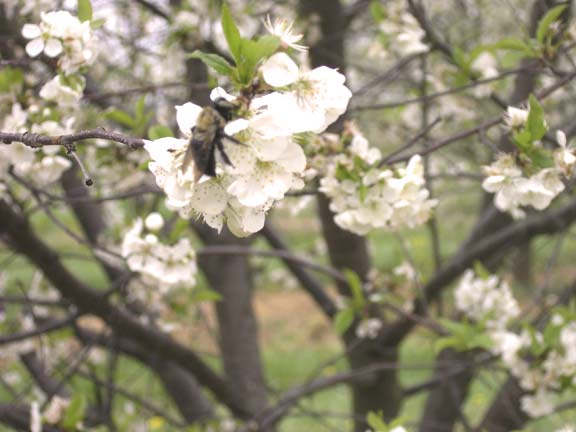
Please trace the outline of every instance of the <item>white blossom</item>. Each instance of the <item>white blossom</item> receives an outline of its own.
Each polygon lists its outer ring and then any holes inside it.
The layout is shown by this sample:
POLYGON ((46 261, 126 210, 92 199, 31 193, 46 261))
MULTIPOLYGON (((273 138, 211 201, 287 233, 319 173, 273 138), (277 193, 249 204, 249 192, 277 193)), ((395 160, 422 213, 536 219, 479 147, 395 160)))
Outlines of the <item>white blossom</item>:
POLYGON ((544 390, 539 390, 533 395, 526 395, 522 396, 521 400, 521 404, 522 410, 532 417, 535 418, 540 417, 551 414, 554 411, 553 394, 544 390))
POLYGON ((381 228, 394 231, 407 227, 412 228, 423 223, 429 218, 432 209, 437 201, 429 199, 429 192, 424 188, 425 184, 421 159, 418 155, 412 157, 406 166, 393 171, 376 167, 380 157, 379 152, 367 147, 367 140, 355 137, 345 153, 337 154, 327 166, 325 175, 320 182, 320 190, 330 198, 330 208, 335 214, 334 221, 342 228, 360 235, 365 235, 374 229, 381 228), (365 162, 361 167, 354 163, 354 158, 360 158, 365 162))
MULTIPOLYGON (((181 171, 182 158, 187 146, 191 131, 202 108, 191 103, 177 107, 177 122, 182 133, 186 139, 164 138, 151 142, 146 142, 145 147, 153 160, 148 166, 156 178, 156 182, 167 194, 167 207, 178 211, 184 218, 196 214, 202 216, 208 225, 219 230, 226 224, 235 235, 247 236, 263 228, 266 213, 276 201, 281 200, 290 189, 303 187, 302 175, 306 167, 306 157, 301 147, 292 140, 293 129, 284 112, 277 112, 270 108, 270 101, 277 97, 277 92, 253 99, 250 109, 250 115, 246 118, 238 119, 227 124, 224 130, 226 134, 235 136, 243 145, 227 142, 225 138, 223 144, 232 165, 221 163, 217 152, 217 177, 204 176, 197 183, 193 179, 193 161, 185 173, 181 171)), ((212 98, 222 97, 231 100, 235 98, 220 89, 214 89, 212 98)))
POLYGON ((308 72, 301 73, 298 67, 286 53, 277 53, 268 59, 261 67, 262 76, 267 83, 274 87, 281 87, 290 86, 291 91, 284 93, 281 98, 276 98, 270 108, 274 111, 282 112, 287 115, 294 126, 294 132, 303 132, 308 131, 319 133, 323 131, 341 115, 346 110, 351 94, 350 90, 344 85, 345 77, 334 69, 322 66, 308 72))
POLYGON ((506 124, 510 129, 515 130, 519 129, 525 126, 529 114, 529 110, 509 106, 505 115, 505 120, 506 124))
POLYGON ((144 223, 146 228, 151 231, 159 231, 164 225, 164 220, 161 214, 156 212, 154 212, 149 214, 146 218, 144 223))
POLYGON ((491 53, 484 51, 476 57, 470 66, 472 70, 479 73, 481 77, 485 79, 494 77, 498 75, 498 70, 497 68, 498 64, 495 58, 491 53))
POLYGON ((91 30, 89 21, 82 22, 76 17, 65 11, 61 10, 50 12, 41 12, 41 21, 39 25, 33 24, 25 24, 22 29, 22 35, 27 39, 31 39, 26 46, 26 51, 29 56, 35 57, 43 52, 49 57, 59 57, 58 65, 66 75, 73 73, 81 67, 89 65, 94 61, 96 56, 95 39, 91 30))
POLYGON ((188 239, 183 238, 173 245, 168 245, 161 243, 155 234, 144 234, 144 222, 139 218, 125 235, 123 240, 121 253, 125 259, 130 270, 137 272, 161 284, 161 288, 166 289, 179 285, 193 286, 196 282, 197 265, 195 252, 188 239))
POLYGON ((424 41, 425 37, 425 33, 411 14, 406 12, 401 8, 392 6, 388 12, 388 19, 384 20, 380 23, 379 29, 391 40, 387 47, 399 55, 406 56, 413 55, 421 53, 428 52, 430 48, 424 41))
POLYGON ((556 168, 549 168, 543 169, 529 177, 525 177, 521 169, 516 164, 512 155, 508 154, 500 154, 497 159, 492 165, 483 167, 487 176, 482 185, 485 190, 495 194, 494 204, 498 209, 515 215, 522 214, 520 207, 530 206, 538 210, 542 210, 548 207, 556 196, 564 190, 564 185, 560 178, 560 171, 556 168))
POLYGON ((32 401, 30 409, 30 432, 42 432, 42 419, 40 411, 40 404, 36 401, 32 401))
POLYGON ((286 48, 292 48, 298 51, 305 52, 309 49, 305 46, 296 43, 303 39, 303 34, 297 34, 293 33, 293 23, 280 18, 275 18, 273 23, 269 15, 264 22, 265 27, 269 33, 280 38, 282 45, 286 48))
POLYGON ((568 146, 566 136, 563 131, 557 131, 556 135, 557 141, 560 147, 554 153, 554 157, 555 163, 559 170, 561 170, 565 177, 569 178, 572 174, 576 163, 575 149, 573 145, 568 146))
POLYGON ((70 400, 61 397, 57 395, 52 397, 48 406, 43 413, 43 417, 46 422, 50 424, 55 424, 59 423, 63 416, 66 410, 70 404, 70 400))
POLYGON ((383 325, 382 320, 378 318, 370 318, 368 319, 363 319, 357 326, 355 332, 356 336, 361 339, 375 339, 378 335, 383 325))
POLYGON ((501 329, 505 327, 510 320, 518 316, 520 312, 519 307, 507 283, 494 275, 484 278, 476 277, 472 270, 467 270, 464 274, 454 294, 457 308, 471 318, 478 321, 485 320, 487 327, 495 329, 501 329))
POLYGON ((77 77, 77 83, 74 88, 70 84, 63 81, 64 77, 62 75, 58 75, 45 84, 40 91, 39 96, 45 100, 55 102, 59 105, 66 108, 74 106, 82 98, 84 85, 84 78, 80 76, 77 77))

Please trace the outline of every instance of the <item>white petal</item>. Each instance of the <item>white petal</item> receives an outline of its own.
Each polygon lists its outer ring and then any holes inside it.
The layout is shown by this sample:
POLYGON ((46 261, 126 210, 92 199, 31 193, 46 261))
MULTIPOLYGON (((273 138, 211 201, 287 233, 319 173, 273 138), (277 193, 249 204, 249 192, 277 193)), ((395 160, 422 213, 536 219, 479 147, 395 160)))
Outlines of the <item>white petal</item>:
POLYGON ((280 87, 288 85, 294 82, 298 79, 299 75, 298 65, 285 53, 277 53, 268 59, 261 67, 262 74, 265 82, 274 87, 280 87))
POLYGON ((44 51, 47 56, 52 58, 56 57, 61 54, 63 50, 62 43, 57 39, 52 39, 52 38, 47 40, 46 45, 44 51))
POLYGON ((265 214, 262 210, 258 209, 234 208, 226 211, 227 219, 227 223, 228 227, 233 234, 238 237, 246 237, 253 233, 258 231, 263 228, 265 220, 265 214))
POLYGON ((226 134, 232 136, 238 133, 243 130, 247 129, 249 125, 249 121, 245 119, 237 119, 226 124, 224 131, 226 134))
POLYGON ((279 158, 276 162, 281 166, 287 170, 294 173, 300 173, 305 170, 306 164, 306 157, 304 152, 300 145, 290 142, 286 147, 285 151, 279 158))
POLYGON ((286 150, 287 146, 290 142, 289 138, 281 136, 270 139, 254 139, 250 140, 250 143, 256 151, 260 160, 265 161, 275 161, 283 156, 286 150))
POLYGON ((191 136, 191 130, 196 124, 197 119, 199 115, 203 108, 193 103, 189 102, 181 106, 176 106, 177 114, 177 122, 180 130, 184 136, 189 137, 191 136))
POLYGON ((564 132, 560 130, 559 129, 556 133, 556 137, 558 144, 562 147, 566 147, 567 141, 567 140, 566 136, 564 132))
POLYGON ((226 207, 228 201, 228 197, 225 190, 214 180, 211 180, 203 182, 196 185, 194 189, 194 193, 190 201, 190 203, 194 209, 201 213, 204 213, 210 215, 216 215, 222 212, 226 207))
POLYGON ((235 100, 236 98, 235 96, 231 95, 224 90, 224 89, 220 87, 216 87, 211 91, 210 96, 211 101, 215 101, 220 98, 225 99, 225 100, 230 102, 235 100))
POLYGON ((26 46, 26 53, 31 57, 35 57, 37 56, 43 51, 44 47, 44 42, 41 38, 37 38, 30 41, 26 46))
POLYGON ((144 148, 149 154, 152 159, 163 166, 169 165, 173 159, 173 153, 170 151, 184 148, 187 144, 186 140, 179 139, 171 137, 165 137, 152 141, 145 140, 144 148))
POLYGON ((34 24, 25 24, 22 29, 22 36, 27 39, 33 39, 38 38, 41 34, 41 30, 39 26, 34 24))

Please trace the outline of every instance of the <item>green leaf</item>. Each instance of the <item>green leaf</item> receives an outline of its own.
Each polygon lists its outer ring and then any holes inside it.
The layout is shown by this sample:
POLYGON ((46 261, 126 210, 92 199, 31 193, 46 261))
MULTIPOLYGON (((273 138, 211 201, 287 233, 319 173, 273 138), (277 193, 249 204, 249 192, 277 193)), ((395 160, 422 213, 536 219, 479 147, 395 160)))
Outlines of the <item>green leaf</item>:
POLYGON ((439 353, 445 349, 452 348, 458 351, 460 351, 459 343, 458 339, 452 336, 448 336, 446 337, 442 337, 435 341, 434 344, 434 350, 435 354, 439 353))
POLYGON ((166 137, 173 137, 173 134, 171 129, 166 126, 162 125, 152 125, 148 130, 148 136, 150 140, 155 140, 166 137))
POLYGON ((384 19, 385 17, 385 13, 381 4, 379 1, 372 1, 370 4, 370 12, 374 20, 377 24, 381 23, 384 19))
POLYGON ((234 68, 230 65, 226 59, 216 54, 205 53, 197 50, 187 56, 190 58, 197 58, 201 60, 207 66, 211 68, 221 75, 231 76, 234 70, 234 68))
POLYGON ((509 37, 511 38, 504 38, 493 44, 489 46, 491 49, 517 51, 526 53, 535 56, 535 52, 532 46, 527 42, 521 39, 517 38, 509 37))
POLYGON ((76 430, 76 426, 84 417, 87 406, 87 401, 85 395, 81 393, 74 394, 74 396, 70 404, 66 410, 62 422, 62 427, 66 430, 72 431, 76 430))
POLYGON ((280 45, 281 40, 278 36, 270 35, 266 35, 259 38, 255 44, 252 53, 246 53, 248 59, 256 66, 261 60, 269 57, 277 51, 280 45))
POLYGON ((103 26, 106 22, 107 21, 103 18, 98 18, 100 19, 92 20, 90 24, 91 29, 95 30, 103 26))
POLYGON ((536 35, 536 39, 539 44, 543 44, 546 37, 549 32, 550 26, 557 20, 567 7, 567 4, 563 4, 555 7, 549 10, 539 22, 536 35))
POLYGON ((458 65, 463 71, 468 72, 470 67, 470 60, 463 50, 459 48, 454 48, 453 53, 453 59, 456 65, 458 65))
POLYGON ((281 41, 277 36, 268 35, 262 37, 256 41, 245 39, 241 40, 241 52, 242 58, 238 65, 239 73, 239 83, 245 85, 249 84, 253 79, 256 72, 256 69, 261 60, 267 58, 277 51, 281 41))
POLYGON ((19 88, 23 84, 24 80, 24 74, 22 70, 18 68, 13 68, 9 66, 0 71, 0 93, 8 93, 19 88))
POLYGON ((90 21, 91 21, 93 13, 92 6, 90 0, 78 0, 78 17, 81 22, 90 21))
POLYGON ((134 114, 135 112, 135 119, 136 123, 140 123, 144 117, 145 113, 145 101, 146 95, 142 95, 137 101, 136 100, 134 114))
POLYGON ((349 269, 344 269, 343 273, 347 280, 348 284, 350 288, 352 298, 355 310, 358 311, 364 307, 366 302, 362 288, 363 284, 360 278, 357 273, 349 269))
POLYGON ((528 151, 527 155, 537 171, 554 166, 554 161, 553 157, 550 152, 544 149, 538 147, 534 147, 528 151))
POLYGON ((380 432, 380 431, 387 432, 389 429, 386 423, 384 422, 382 413, 369 412, 366 417, 366 421, 372 430, 380 432))
POLYGON ((113 110, 106 112, 104 115, 105 118, 125 126, 132 129, 135 125, 135 121, 130 114, 118 109, 113 109, 113 110))
POLYGON ((351 307, 347 307, 347 308, 340 310, 336 315, 334 319, 334 325, 337 332, 341 334, 345 333, 347 331, 354 321, 355 315, 355 310, 351 307))
POLYGON ((489 278, 491 274, 490 273, 483 265, 480 261, 476 261, 475 263, 474 261, 474 269, 476 276, 482 279, 487 279, 489 278))
POLYGON ((63 84, 71 88, 76 91, 81 92, 85 89, 85 79, 82 75, 78 74, 65 75, 61 73, 59 74, 60 80, 63 84))
POLYGON ((225 2, 222 7, 222 16, 221 21, 224 34, 228 44, 229 49, 237 63, 237 64, 241 62, 241 45, 242 39, 239 32, 238 28, 235 24, 227 4, 225 2))
POLYGON ((528 152, 532 146, 532 136, 529 130, 525 130, 527 129, 521 131, 514 134, 513 139, 517 146, 519 150, 524 152, 528 152))
POLYGON ((530 95, 529 100, 529 104, 530 108, 529 113, 527 120, 526 128, 531 134, 532 141, 536 141, 541 139, 545 134, 547 130, 547 126, 544 117, 544 113, 542 108, 538 101, 534 95, 530 95))
POLYGON ((222 296, 218 293, 208 288, 204 287, 205 288, 198 288, 192 291, 191 300, 193 303, 208 302, 216 302, 222 300, 222 296))

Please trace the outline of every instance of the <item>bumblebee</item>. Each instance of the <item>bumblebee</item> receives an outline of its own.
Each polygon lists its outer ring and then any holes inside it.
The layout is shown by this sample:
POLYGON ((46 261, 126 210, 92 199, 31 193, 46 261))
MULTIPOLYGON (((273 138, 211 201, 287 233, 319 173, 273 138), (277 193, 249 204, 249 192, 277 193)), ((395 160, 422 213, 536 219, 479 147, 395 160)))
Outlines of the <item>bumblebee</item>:
POLYGON ((191 161, 194 160, 194 179, 196 183, 203 175, 216 176, 216 150, 218 150, 224 162, 232 167, 233 164, 226 153, 223 143, 224 139, 240 145, 245 145, 224 132, 224 127, 231 118, 233 111, 238 108, 235 104, 222 98, 218 98, 209 106, 204 107, 197 118, 196 124, 191 130, 191 137, 187 147, 181 167, 182 172, 186 171, 191 161))

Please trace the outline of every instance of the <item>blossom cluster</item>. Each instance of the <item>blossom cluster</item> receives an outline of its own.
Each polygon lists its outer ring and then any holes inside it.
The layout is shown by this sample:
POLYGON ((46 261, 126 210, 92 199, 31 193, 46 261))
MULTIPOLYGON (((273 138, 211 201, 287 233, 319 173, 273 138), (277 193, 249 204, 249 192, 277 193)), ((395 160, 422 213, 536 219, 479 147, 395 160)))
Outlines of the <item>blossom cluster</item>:
MULTIPOLYGON (((8 172, 11 166, 17 176, 28 178, 38 186, 46 186, 51 184, 58 180, 65 171, 70 168, 71 162, 67 159, 61 156, 53 154, 44 154, 41 159, 36 158, 36 154, 23 144, 19 143, 12 143, 14 144, 0 146, 0 183, 8 177, 8 172)), ((58 152, 58 147, 54 149, 58 152)))
POLYGON ((168 137, 146 142, 145 148, 149 153, 152 160, 148 167, 155 176, 157 183, 167 195, 166 205, 186 218, 195 215, 201 216, 209 226, 219 230, 226 224, 235 235, 242 237, 258 231, 263 227, 266 212, 292 188, 303 187, 302 175, 306 167, 306 157, 302 148, 294 139, 294 135, 303 132, 321 133, 345 111, 352 93, 344 86, 344 76, 335 70, 325 67, 320 67, 310 71, 301 71, 297 64, 285 53, 275 53, 260 66, 260 73, 265 84, 275 90, 254 97, 247 101, 229 94, 220 88, 214 89, 211 96, 212 100, 224 99, 238 106, 241 114, 225 126, 224 133, 240 143, 224 138, 222 142, 231 163, 224 163, 221 152, 216 151, 216 177, 204 176, 196 180, 194 162, 184 169, 182 162, 190 141, 192 132, 202 108, 192 103, 176 106, 176 118, 183 138, 168 137))
MULTIPOLYGON (((560 194, 565 188, 562 178, 570 178, 576 163, 576 157, 572 148, 568 146, 566 136, 562 131, 557 131, 557 140, 559 147, 552 151, 542 148, 536 144, 532 152, 537 154, 539 159, 543 161, 539 166, 522 154, 499 154, 495 162, 488 166, 483 167, 487 176, 482 183, 484 190, 495 194, 494 204, 501 211, 510 213, 513 217, 518 218, 524 217, 525 213, 522 207, 532 207, 538 210, 542 210, 548 207, 554 198, 560 194)), ((513 131, 517 131, 525 127, 530 111, 511 107, 509 107, 507 114, 507 125, 513 131)))
POLYGON ((556 396, 573 383, 576 376, 576 322, 563 319, 560 315, 555 315, 546 332, 542 332, 534 330, 530 332, 526 330, 519 334, 508 331, 495 332, 492 336, 494 343, 494 352, 500 355, 504 364, 513 376, 517 378, 520 386, 526 393, 521 400, 521 408, 532 417, 538 417, 554 413, 556 396), (556 341, 545 340, 546 336, 554 332, 558 335, 556 341))
POLYGON ((80 22, 78 18, 65 11, 61 10, 46 13, 42 11, 40 24, 25 24, 22 30, 22 35, 31 41, 26 45, 26 51, 29 56, 35 57, 43 52, 49 57, 55 58, 59 56, 58 67, 67 75, 74 73, 80 68, 91 64, 95 60, 96 54, 95 39, 89 21, 80 22))
POLYGON ((382 169, 378 167, 381 155, 378 149, 370 147, 368 142, 361 134, 354 134, 350 144, 340 153, 334 156, 328 164, 324 176, 320 182, 320 190, 330 198, 330 209, 336 214, 334 220, 342 228, 360 235, 364 235, 377 228, 382 228, 394 231, 405 227, 412 228, 426 222, 437 202, 429 197, 429 193, 425 186, 422 161, 419 155, 413 156, 405 167, 394 169, 382 169))
POLYGON ((548 207, 553 199, 564 190, 564 185, 561 179, 561 171, 556 168, 549 168, 543 169, 532 175, 526 176, 511 154, 500 154, 497 159, 492 165, 483 167, 487 177, 482 184, 483 188, 488 192, 495 194, 494 204, 499 210, 510 213, 513 217, 518 218, 524 217, 526 213, 520 208, 530 206, 538 210, 542 210, 548 207))
POLYGON ((379 30, 390 40, 389 44, 389 49, 393 50, 400 55, 407 56, 428 52, 430 48, 424 41, 425 37, 425 33, 412 14, 406 11, 402 5, 396 4, 386 10, 388 17, 379 23, 379 30))
POLYGON ((519 306, 510 289, 509 285, 494 275, 487 275, 483 277, 477 277, 472 270, 467 270, 455 291, 455 301, 457 309, 465 313, 468 317, 481 324, 487 332, 492 344, 493 353, 500 356, 504 365, 517 380, 525 393, 521 399, 521 408, 532 417, 538 417, 550 414, 554 411, 556 394, 560 392, 576 378, 576 322, 571 319, 565 319, 561 314, 555 314, 546 329, 542 332, 531 327, 526 327, 520 332, 511 331, 508 324, 520 315, 519 306))
POLYGON ((162 244, 155 232, 161 229, 164 223, 160 213, 151 213, 144 221, 138 218, 124 237, 121 250, 121 254, 125 259, 130 270, 140 273, 146 279, 159 285, 162 291, 166 291, 173 287, 181 285, 193 286, 196 282, 197 266, 195 252, 188 239, 183 238, 173 245, 162 244))
POLYGON ((490 275, 485 277, 477 277, 473 270, 467 270, 464 274, 458 286, 455 291, 455 303, 458 310, 466 313, 466 315, 476 321, 483 321, 488 329, 498 329, 505 328, 509 321, 515 318, 519 315, 520 311, 518 304, 512 293, 508 283, 494 275, 490 275))

